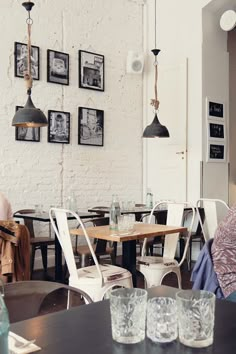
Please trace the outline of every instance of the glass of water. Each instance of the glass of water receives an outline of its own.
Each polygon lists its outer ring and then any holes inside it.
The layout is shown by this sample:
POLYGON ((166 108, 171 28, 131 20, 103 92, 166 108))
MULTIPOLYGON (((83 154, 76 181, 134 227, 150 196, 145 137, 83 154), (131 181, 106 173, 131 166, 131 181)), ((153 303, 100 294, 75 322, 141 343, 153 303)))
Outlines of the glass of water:
POLYGON ((215 309, 215 296, 213 293, 206 291, 199 291, 185 290, 177 293, 176 296, 178 313, 179 333, 179 339, 181 343, 187 346, 191 347, 200 348, 210 346, 213 342, 214 327, 215 309))
POLYGON ((120 288, 111 291, 110 296, 110 309, 111 313, 112 335, 113 339, 118 342, 126 344, 137 343, 145 339, 145 334, 146 315, 147 295, 147 291, 143 289, 131 288, 120 288))
POLYGON ((147 306, 147 337, 151 339, 152 341, 157 342, 165 343, 173 341, 177 338, 178 333, 177 318, 177 311, 176 300, 168 297, 156 297, 149 300, 147 306))

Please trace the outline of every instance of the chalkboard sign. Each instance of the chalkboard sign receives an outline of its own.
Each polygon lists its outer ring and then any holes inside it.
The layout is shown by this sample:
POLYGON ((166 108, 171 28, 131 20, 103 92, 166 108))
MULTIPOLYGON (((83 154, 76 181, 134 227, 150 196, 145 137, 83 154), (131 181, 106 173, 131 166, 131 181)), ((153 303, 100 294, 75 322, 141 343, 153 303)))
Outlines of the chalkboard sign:
POLYGON ((209 125, 209 138, 219 139, 223 139, 225 138, 224 125, 225 124, 221 124, 210 122, 209 125))
POLYGON ((209 113, 208 111, 210 117, 213 117, 224 118, 224 105, 222 103, 218 103, 210 101, 209 102, 209 108, 208 106, 209 111, 209 113))
POLYGON ((225 145, 223 144, 211 144, 210 142, 209 147, 209 161, 214 161, 218 160, 223 161, 225 160, 225 145))

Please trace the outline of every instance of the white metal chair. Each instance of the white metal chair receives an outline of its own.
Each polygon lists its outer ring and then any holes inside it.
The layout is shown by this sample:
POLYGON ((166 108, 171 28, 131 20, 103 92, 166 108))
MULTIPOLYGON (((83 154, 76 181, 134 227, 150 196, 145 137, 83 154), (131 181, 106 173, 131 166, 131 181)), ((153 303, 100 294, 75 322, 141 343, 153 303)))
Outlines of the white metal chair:
POLYGON ((103 299, 107 291, 116 286, 125 287, 129 288, 133 286, 131 273, 126 269, 116 266, 108 264, 100 265, 98 261, 85 228, 80 218, 75 212, 66 209, 50 208, 49 215, 53 228, 63 250, 69 273, 69 285, 73 287, 78 288, 86 292, 90 296, 93 301, 99 301, 103 299), (77 269, 74 257, 72 244, 67 219, 67 214, 71 214, 79 223, 89 248, 95 265, 77 269), (54 215, 56 219, 56 223, 54 220, 54 215))
MULTIPOLYGON (((182 226, 184 222, 184 214, 186 209, 188 216, 191 211, 192 217, 186 234, 184 251, 180 261, 178 262, 175 258, 179 237, 179 233, 171 234, 165 236, 163 257, 151 256, 145 256, 147 239, 144 240, 142 251, 142 256, 137 258, 137 268, 144 276, 146 283, 147 288, 160 285, 164 277, 168 274, 172 272, 176 274, 178 281, 178 285, 181 289, 181 275, 180 268, 185 259, 188 250, 189 242, 191 235, 191 231, 193 224, 195 216, 195 209, 190 203, 186 202, 170 202, 168 201, 163 203, 165 203, 167 207, 167 225, 172 226, 182 226)), ((149 223, 151 223, 152 216, 154 212, 163 202, 159 202, 154 206, 150 215, 149 223)))
POLYGON ((219 223, 223 218, 229 209, 229 207, 223 200, 217 199, 208 199, 202 198, 197 201, 196 205, 198 216, 202 231, 205 241, 207 241, 211 238, 213 238, 217 227, 219 223), (204 210, 205 219, 204 223, 203 223, 198 209, 201 205, 202 206, 204 210))

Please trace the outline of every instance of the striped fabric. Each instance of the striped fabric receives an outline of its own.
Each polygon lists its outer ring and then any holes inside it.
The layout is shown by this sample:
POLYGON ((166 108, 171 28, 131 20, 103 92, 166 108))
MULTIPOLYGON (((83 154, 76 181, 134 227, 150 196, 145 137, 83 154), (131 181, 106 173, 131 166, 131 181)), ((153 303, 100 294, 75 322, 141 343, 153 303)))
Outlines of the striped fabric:
POLYGON ((226 297, 236 290, 236 204, 228 212, 226 216, 223 220, 219 225, 215 233, 214 239, 212 247, 212 257, 215 271, 217 275, 219 283, 223 292, 224 296, 226 297))

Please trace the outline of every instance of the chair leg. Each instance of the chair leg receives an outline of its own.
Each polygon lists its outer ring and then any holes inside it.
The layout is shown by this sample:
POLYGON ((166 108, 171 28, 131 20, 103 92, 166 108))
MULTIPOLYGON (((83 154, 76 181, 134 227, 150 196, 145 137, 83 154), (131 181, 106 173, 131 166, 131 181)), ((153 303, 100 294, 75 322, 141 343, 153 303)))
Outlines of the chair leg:
POLYGON ((180 289, 182 289, 182 280, 181 275, 179 267, 178 269, 176 269, 175 273, 177 277, 178 283, 179 290, 180 289))
POLYGON ((30 266, 31 274, 31 278, 32 280, 32 276, 34 267, 35 253, 35 246, 32 246, 31 249, 31 260, 30 264, 31 262, 30 266))
POLYGON ((41 245, 40 247, 41 251, 42 259, 43 264, 44 272, 47 273, 47 245, 41 245))

